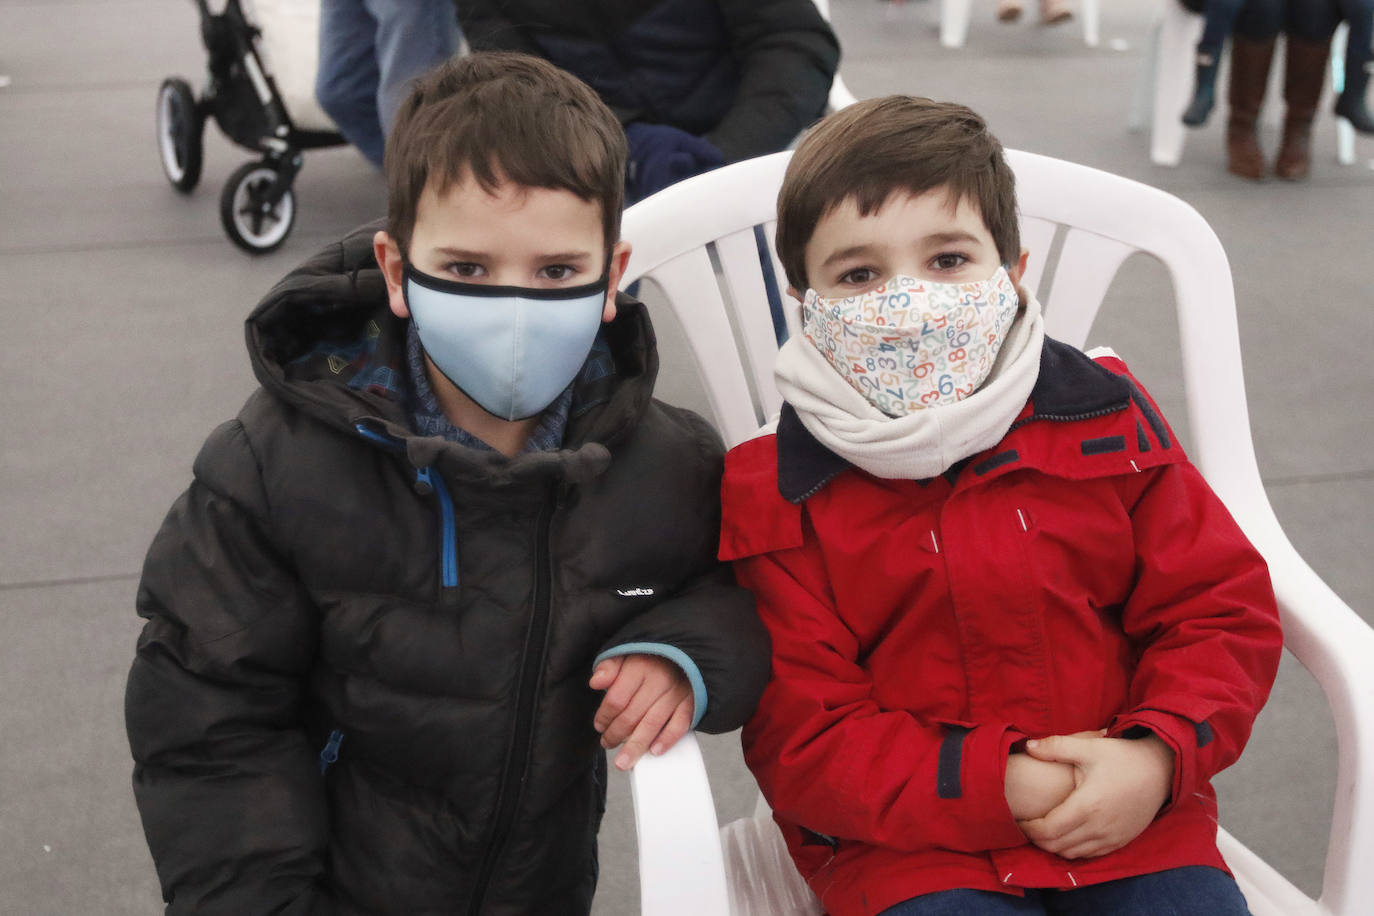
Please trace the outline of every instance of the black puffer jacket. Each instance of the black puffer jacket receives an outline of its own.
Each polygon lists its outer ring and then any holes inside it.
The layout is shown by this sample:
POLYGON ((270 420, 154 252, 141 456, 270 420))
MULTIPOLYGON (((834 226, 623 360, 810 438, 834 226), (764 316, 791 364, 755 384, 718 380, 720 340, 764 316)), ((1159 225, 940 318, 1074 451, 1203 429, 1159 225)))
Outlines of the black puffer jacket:
POLYGON ((732 730, 751 713, 767 674, 768 642, 747 595, 716 562, 721 445, 701 418, 650 399, 658 362, 645 309, 625 296, 608 334, 619 372, 580 389, 562 451, 508 458, 410 434, 403 407, 385 392, 390 373, 403 372, 405 323, 391 316, 365 231, 317 255, 279 284, 248 319, 248 338, 261 389, 205 443, 190 488, 175 504, 150 548, 137 600, 147 619, 128 684, 126 707, 137 799, 170 914, 570 914, 587 912, 595 883, 595 837, 604 803, 605 758, 590 722, 600 697, 585 685, 598 652, 634 642, 677 647, 698 667, 706 686, 705 731, 732 730))
POLYGON ((822 115, 839 58, 838 40, 811 0, 456 0, 459 22, 474 50, 520 50, 546 58, 592 85, 625 124, 637 121, 670 125, 709 140, 731 162, 782 150, 807 126, 822 115))

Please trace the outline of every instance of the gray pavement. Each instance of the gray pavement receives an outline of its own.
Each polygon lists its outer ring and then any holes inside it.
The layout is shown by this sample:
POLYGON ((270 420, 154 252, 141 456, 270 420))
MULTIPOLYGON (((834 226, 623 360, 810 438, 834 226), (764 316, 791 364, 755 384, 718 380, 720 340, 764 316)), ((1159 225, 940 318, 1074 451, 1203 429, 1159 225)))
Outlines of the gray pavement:
MULTIPOLYGON (((153 913, 160 897, 131 798, 121 712, 123 682, 139 625, 132 606, 141 557, 164 511, 188 481, 190 462, 207 432, 234 412, 253 386, 242 346, 241 319, 272 282, 314 249, 383 211, 382 182, 358 155, 344 148, 309 154, 299 184, 296 232, 279 253, 253 259, 230 246, 218 227, 217 197, 227 174, 248 158, 208 127, 203 184, 189 199, 172 192, 161 174, 153 143, 153 103, 159 81, 177 73, 199 84, 205 63, 190 0, 0 0, 0 311, 9 329, 0 341, 6 433, 0 441, 0 894, 0 916, 153 913)), ((997 26, 988 0, 978 0, 967 49, 946 51, 935 42, 935 1, 910 2, 895 20, 874 0, 832 0, 850 88, 860 96, 902 91, 964 101, 986 115, 1007 145, 1083 162, 1160 186, 1192 202, 1215 227, 1233 263, 1259 463, 1273 503, 1296 546, 1337 591, 1370 620, 1374 591, 1367 560, 1374 485, 1369 244, 1374 198, 1374 141, 1363 141, 1357 167, 1337 166, 1330 115, 1318 121, 1313 179, 1305 183, 1253 185, 1225 175, 1220 121, 1190 135, 1183 165, 1171 170, 1149 165, 1146 137, 1125 131, 1126 108, 1154 0, 1104 3, 1102 48, 1084 48, 1078 27, 997 26)), ((1335 765, 1333 730, 1316 686, 1297 665, 1288 664, 1244 761, 1221 778, 1223 822, 1309 891, 1319 884, 1335 765)), ((1186 441, 1168 283, 1156 264, 1132 261, 1117 280, 1091 342, 1113 344, 1157 395, 1186 441)), ((616 779, 605 829, 597 916, 637 912, 633 840, 626 782, 616 779)), ((722 817, 748 812, 753 791, 732 735, 707 740, 722 817)), ((699 407, 700 387, 669 321, 664 321, 664 397, 699 407)))

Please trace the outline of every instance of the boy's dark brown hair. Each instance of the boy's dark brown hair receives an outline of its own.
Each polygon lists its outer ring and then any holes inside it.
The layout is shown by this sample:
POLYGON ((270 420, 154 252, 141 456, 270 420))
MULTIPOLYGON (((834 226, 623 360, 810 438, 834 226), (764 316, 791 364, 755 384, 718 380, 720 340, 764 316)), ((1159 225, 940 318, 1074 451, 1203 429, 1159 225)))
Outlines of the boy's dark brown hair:
POLYGON ((450 59, 417 80, 398 112, 386 146, 384 170, 388 188, 388 231, 403 253, 408 252, 420 197, 430 183, 440 195, 470 173, 487 192, 507 180, 518 186, 563 189, 601 205, 607 253, 618 238, 623 205, 627 144, 621 124, 589 86, 548 62, 529 55, 504 52, 485 52, 450 59))
POLYGON ((791 286, 800 291, 808 288, 803 254, 819 219, 851 196, 864 217, 880 208, 894 190, 918 194, 940 187, 948 188, 953 200, 966 199, 977 205, 1004 264, 1015 264, 1020 252, 1013 173, 1005 161, 1002 148, 981 117, 965 106, 909 96, 897 95, 861 101, 825 118, 805 136, 789 163, 778 197, 777 252, 791 286))

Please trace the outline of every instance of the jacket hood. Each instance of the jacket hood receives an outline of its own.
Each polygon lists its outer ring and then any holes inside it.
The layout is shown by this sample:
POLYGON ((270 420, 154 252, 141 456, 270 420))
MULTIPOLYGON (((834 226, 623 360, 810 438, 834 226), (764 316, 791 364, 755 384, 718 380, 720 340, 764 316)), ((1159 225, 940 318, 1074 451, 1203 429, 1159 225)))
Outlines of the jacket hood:
POLYGON ((302 413, 352 436, 361 436, 405 452, 413 465, 421 468, 442 460, 446 470, 460 477, 479 477, 492 482, 562 469, 571 478, 594 476, 603 470, 616 443, 632 432, 649 404, 658 368, 655 337, 644 305, 622 293, 617 297, 617 318, 602 329, 617 367, 612 376, 578 380, 563 449, 553 453, 534 453, 508 458, 497 453, 478 452, 435 437, 418 436, 411 429, 407 405, 406 321, 390 311, 384 277, 372 251, 372 237, 385 225, 379 221, 362 226, 302 263, 274 286, 246 319, 246 340, 255 375, 266 392, 302 413))

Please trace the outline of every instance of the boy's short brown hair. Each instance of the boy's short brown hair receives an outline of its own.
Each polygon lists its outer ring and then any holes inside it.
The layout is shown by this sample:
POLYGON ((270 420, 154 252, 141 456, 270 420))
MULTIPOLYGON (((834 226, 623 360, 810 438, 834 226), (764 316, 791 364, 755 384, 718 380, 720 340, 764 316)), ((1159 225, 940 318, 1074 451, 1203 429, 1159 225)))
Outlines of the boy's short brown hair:
POLYGON ((914 195, 945 186, 954 198, 976 203, 1004 264, 1015 264, 1020 252, 1013 173, 1005 161, 1002 148, 981 117, 965 106, 909 96, 896 95, 861 101, 825 118, 804 137, 791 160, 778 196, 777 252, 791 286, 800 291, 808 287, 803 253, 819 220, 849 197, 854 197, 862 216, 878 210, 893 191, 905 191, 914 195))
POLYGON ((403 254, 408 251, 420 197, 430 183, 440 195, 470 173, 487 192, 506 180, 521 186, 568 190, 584 200, 600 202, 607 250, 618 240, 623 203, 627 145, 621 124, 592 89, 572 75, 537 57, 509 52, 484 52, 450 59, 418 79, 397 114, 385 151, 384 170, 388 188, 388 231, 403 254))

